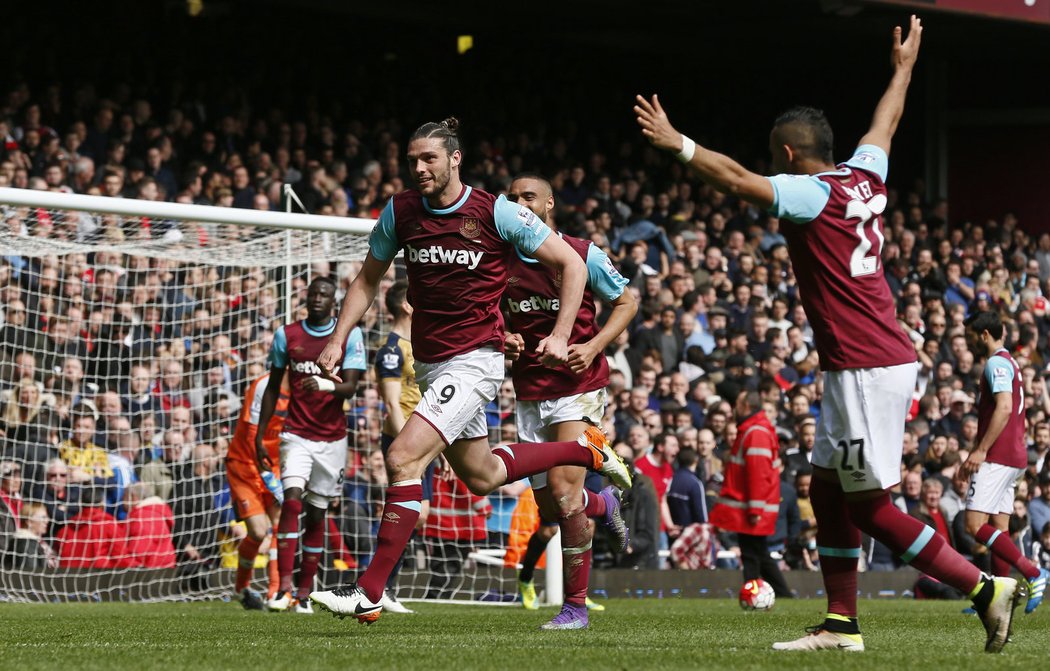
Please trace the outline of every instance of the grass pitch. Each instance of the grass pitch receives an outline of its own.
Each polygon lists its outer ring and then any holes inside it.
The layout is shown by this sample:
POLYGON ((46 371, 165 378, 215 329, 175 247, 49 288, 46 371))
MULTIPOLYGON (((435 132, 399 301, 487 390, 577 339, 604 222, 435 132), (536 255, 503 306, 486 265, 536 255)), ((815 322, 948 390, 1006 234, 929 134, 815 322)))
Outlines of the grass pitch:
POLYGON ((556 613, 552 608, 529 612, 516 608, 410 604, 416 615, 385 615, 371 627, 318 612, 314 617, 243 611, 237 603, 0 605, 0 669, 120 670, 127 669, 435 669, 627 669, 819 669, 860 671, 866 669, 1045 669, 1050 658, 1050 607, 1028 617, 1018 608, 1012 642, 1000 656, 983 654, 984 631, 976 617, 959 614, 964 602, 861 601, 861 622, 867 648, 865 653, 773 653, 769 643, 796 637, 823 616, 822 600, 782 601, 769 613, 745 613, 731 600, 608 600, 606 612, 592 614, 590 631, 541 632, 536 628, 556 613))

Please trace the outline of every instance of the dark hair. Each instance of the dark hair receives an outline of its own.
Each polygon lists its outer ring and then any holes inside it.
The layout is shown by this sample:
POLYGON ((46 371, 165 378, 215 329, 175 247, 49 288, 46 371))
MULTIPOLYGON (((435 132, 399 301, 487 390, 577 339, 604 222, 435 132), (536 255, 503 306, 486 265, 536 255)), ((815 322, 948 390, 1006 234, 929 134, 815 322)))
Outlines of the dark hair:
POLYGON ((310 285, 311 287, 315 284, 326 284, 332 287, 334 293, 338 289, 335 281, 331 277, 327 276, 316 276, 311 280, 310 285))
POLYGON ((779 130, 783 141, 800 155, 833 163, 833 151, 834 139, 831 127, 823 111, 812 107, 798 106, 785 111, 775 120, 774 128, 779 130))
POLYGON ((387 310, 395 319, 399 319, 403 315, 402 306, 406 299, 408 287, 407 281, 403 280, 399 280, 389 287, 386 293, 384 303, 387 310))
POLYGON ((654 447, 662 447, 666 443, 669 438, 673 437, 677 440, 677 434, 669 431, 665 431, 654 438, 653 443, 654 447))
POLYGON ((548 179, 537 172, 526 171, 514 175, 511 181, 512 182, 522 179, 530 179, 538 181, 546 185, 549 190, 553 193, 553 189, 548 179))
POLYGON ((94 484, 90 484, 82 487, 81 486, 79 502, 82 507, 98 507, 103 505, 105 499, 102 487, 94 484))
POLYGON ((762 409, 762 401, 761 396, 758 391, 745 390, 740 393, 744 394, 745 402, 750 412, 754 412, 762 409))
POLYGON ((992 311, 985 311, 976 313, 966 320, 966 325, 978 334, 987 331, 994 339, 998 340, 1003 337, 1004 330, 1003 325, 998 314, 992 311))
POLYGON ((455 151, 460 150, 460 144, 458 135, 459 121, 454 117, 450 117, 439 123, 431 122, 425 123, 415 130, 408 142, 423 138, 437 138, 442 139, 447 152, 451 155, 455 151))
POLYGON ((677 461, 679 468, 690 468, 698 463, 699 457, 697 451, 691 448, 685 448, 680 451, 677 458, 677 461))

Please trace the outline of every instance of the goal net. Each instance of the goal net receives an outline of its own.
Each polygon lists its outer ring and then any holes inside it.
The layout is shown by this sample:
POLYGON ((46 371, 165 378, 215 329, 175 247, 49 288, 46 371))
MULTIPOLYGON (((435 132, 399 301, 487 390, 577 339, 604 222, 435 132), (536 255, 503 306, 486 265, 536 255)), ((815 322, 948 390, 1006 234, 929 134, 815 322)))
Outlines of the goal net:
MULTIPOLYGON (((274 330, 304 315, 306 286, 319 273, 336 279, 340 300, 366 253, 371 220, 128 200, 0 188, 0 562, 0 599, 15 601, 196 599, 229 597, 237 560, 236 545, 245 532, 232 509, 223 461, 248 384, 264 372, 274 330)), ((494 525, 461 486, 445 492, 442 507, 409 546, 399 580, 399 597, 504 602, 514 594, 513 560, 505 558, 507 516, 494 525)), ((390 331, 381 295, 361 322, 370 365, 346 411, 350 449, 342 497, 332 509, 318 586, 329 587, 352 579, 370 558, 386 479, 379 450, 383 411, 375 383, 374 356, 390 331)), ((255 586, 265 592, 270 537, 259 551, 255 586)), ((500 406, 492 410, 493 441, 499 440, 500 406)), ((404 272, 398 258, 381 290, 404 272)), ((498 515, 511 516, 513 506, 494 499, 498 515)))

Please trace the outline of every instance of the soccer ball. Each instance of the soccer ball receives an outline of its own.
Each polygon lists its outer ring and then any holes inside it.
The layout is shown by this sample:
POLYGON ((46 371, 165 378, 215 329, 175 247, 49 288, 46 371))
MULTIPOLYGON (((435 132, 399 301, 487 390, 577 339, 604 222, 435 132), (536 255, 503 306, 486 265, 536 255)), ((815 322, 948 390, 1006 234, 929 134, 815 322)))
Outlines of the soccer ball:
POLYGON ((745 582, 739 593, 739 604, 744 610, 751 611, 767 611, 771 609, 775 602, 775 592, 771 585, 760 579, 756 579, 745 582))

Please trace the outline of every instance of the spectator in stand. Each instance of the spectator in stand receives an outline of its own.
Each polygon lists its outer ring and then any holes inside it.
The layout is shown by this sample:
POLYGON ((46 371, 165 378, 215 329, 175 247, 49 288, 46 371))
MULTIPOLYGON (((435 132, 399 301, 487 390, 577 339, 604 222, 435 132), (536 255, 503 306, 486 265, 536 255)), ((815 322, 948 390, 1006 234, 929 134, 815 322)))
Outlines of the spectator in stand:
POLYGON ((668 505, 667 494, 674 476, 674 462, 679 452, 678 437, 672 433, 661 433, 656 438, 651 452, 635 457, 635 468, 647 476, 653 484, 660 512, 660 529, 662 533, 660 541, 660 550, 669 548, 668 537, 677 536, 681 529, 673 523, 668 505))
POLYGON ((1042 530, 1050 521, 1050 472, 1044 471, 1038 476, 1039 496, 1031 500, 1029 504, 1029 516, 1032 528, 1042 530))
POLYGON ((623 496, 632 503, 624 509, 624 520, 630 530, 628 548, 615 556, 615 565, 622 568, 659 569, 660 504, 652 480, 636 468, 633 461, 633 454, 628 446, 621 443, 616 446, 616 452, 624 461, 632 472, 632 486, 623 496))
POLYGON ((72 413, 73 427, 69 438, 58 446, 59 456, 70 468, 70 476, 73 482, 82 484, 92 482, 106 495, 111 488, 115 486, 114 473, 109 463, 108 455, 105 449, 93 442, 96 431, 95 409, 85 404, 74 406, 72 413))
POLYGON ((22 488, 22 468, 19 463, 12 461, 1 461, 0 466, 0 499, 9 511, 17 528, 20 523, 23 505, 22 488))
POLYGON ((1047 463, 1046 459, 1050 451, 1050 424, 1044 421, 1036 425, 1033 434, 1033 441, 1031 445, 1028 449, 1028 464, 1031 471, 1035 473, 1040 473, 1047 470, 1047 463))
POLYGON ((677 456, 677 469, 674 473, 667 495, 667 501, 669 512, 673 526, 682 529, 694 524, 703 524, 707 522, 708 513, 704 486, 697 474, 697 467, 699 463, 699 454, 693 449, 682 449, 677 456))
POLYGON ((176 407, 189 408, 190 404, 189 398, 183 388, 184 369, 182 364, 177 360, 173 359, 163 363, 163 375, 155 382, 152 392, 157 401, 161 413, 168 414, 176 407))
POLYGON ((50 521, 46 507, 39 503, 28 503, 23 506, 21 524, 10 540, 3 554, 3 565, 6 570, 21 570, 38 572, 58 568, 58 558, 47 539, 50 521))
POLYGON ((81 493, 79 510, 56 534, 60 568, 96 568, 100 569, 123 568, 133 565, 126 543, 126 531, 111 515, 106 513, 103 506, 105 498, 103 489, 93 486, 86 486, 81 493))
POLYGON ((943 485, 940 480, 932 477, 923 481, 921 485, 920 501, 910 514, 932 528, 950 544, 954 546, 951 527, 941 506, 941 502, 943 491, 943 485))
POLYGON ((140 482, 129 484, 124 494, 123 507, 126 515, 127 543, 133 566, 145 568, 174 568, 176 564, 176 555, 173 543, 174 515, 170 506, 162 499, 154 495, 148 485, 140 482))
POLYGON ((143 467, 140 474, 140 481, 151 487, 153 493, 165 501, 171 502, 177 474, 177 470, 182 462, 182 455, 185 449, 185 445, 183 435, 177 431, 170 430, 163 433, 160 458, 155 458, 143 467))
POLYGON ((217 459, 213 447, 199 443, 192 451, 191 458, 185 465, 175 483, 172 509, 175 517, 174 535, 175 547, 183 575, 194 576, 213 564, 218 555, 219 539, 217 533, 219 525, 219 511, 217 507, 217 495, 221 486, 216 477, 217 459))

